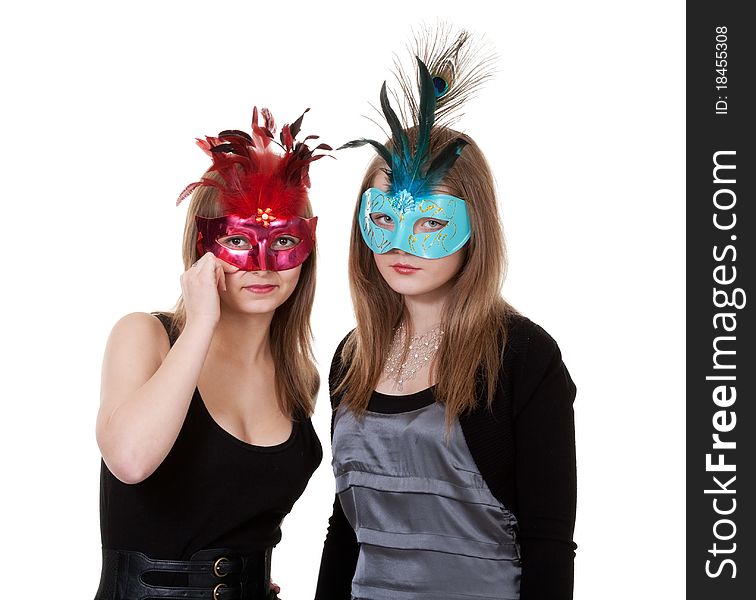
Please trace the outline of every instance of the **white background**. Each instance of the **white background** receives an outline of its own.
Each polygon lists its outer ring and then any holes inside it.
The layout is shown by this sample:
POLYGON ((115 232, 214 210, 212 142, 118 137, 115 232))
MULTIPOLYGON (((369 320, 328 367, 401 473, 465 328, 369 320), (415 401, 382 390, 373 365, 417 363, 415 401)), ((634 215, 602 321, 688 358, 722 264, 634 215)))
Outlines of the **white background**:
MULTIPOLYGON (((180 241, 186 207, 174 208, 176 195, 208 166, 193 137, 229 128, 249 129, 252 104, 271 107, 279 123, 292 120, 310 106, 302 129, 336 145, 358 136, 381 136, 367 119, 396 51, 402 51, 412 27, 441 15, 486 36, 498 50, 498 75, 469 107, 459 127, 479 141, 495 172, 511 260, 505 297, 556 337, 578 389, 576 405, 579 482, 575 599, 682 598, 684 586, 684 247, 684 4, 680 2, 443 2, 318 3, 268 2, 76 2, 22 2, 0 13, 2 171, 4 252, 2 284, 2 416, 0 424, 3 499, 0 562, 6 593, 39 584, 32 596, 70 599, 93 598, 99 576, 98 486, 99 456, 94 437, 101 355, 112 324, 126 312, 170 309, 179 294, 180 241)), ((337 343, 353 324, 346 280, 347 236, 357 187, 372 152, 363 148, 314 164, 312 201, 320 218, 318 292, 313 322, 322 377, 337 343)), ((274 576, 286 600, 311 598, 334 490, 328 447, 329 407, 324 384, 315 419, 327 456, 284 525, 284 538, 274 555, 274 576)))

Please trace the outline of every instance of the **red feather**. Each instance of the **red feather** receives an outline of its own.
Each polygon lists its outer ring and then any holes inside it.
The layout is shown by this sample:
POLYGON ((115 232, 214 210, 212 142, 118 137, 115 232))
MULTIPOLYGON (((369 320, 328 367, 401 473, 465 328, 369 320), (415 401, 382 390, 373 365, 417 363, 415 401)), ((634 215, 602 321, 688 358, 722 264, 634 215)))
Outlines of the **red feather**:
POLYGON ((222 207, 227 214, 234 214, 247 218, 257 214, 257 210, 271 209, 271 213, 281 218, 301 216, 308 196, 306 191, 310 186, 309 165, 323 156, 315 151, 330 151, 331 147, 326 144, 320 144, 311 150, 305 142, 319 137, 311 135, 300 142, 296 141, 304 115, 308 109, 291 125, 287 124, 282 127, 280 137, 283 154, 277 151, 278 144, 270 144, 274 139, 276 127, 274 118, 267 108, 262 108, 260 112, 254 106, 252 120, 252 136, 238 130, 227 130, 214 137, 207 136, 197 141, 198 146, 212 158, 213 163, 208 171, 217 173, 221 179, 220 183, 207 178, 189 185, 178 198, 177 204, 190 195, 198 186, 211 186, 220 190, 222 207), (264 123, 259 123, 259 115, 264 123))

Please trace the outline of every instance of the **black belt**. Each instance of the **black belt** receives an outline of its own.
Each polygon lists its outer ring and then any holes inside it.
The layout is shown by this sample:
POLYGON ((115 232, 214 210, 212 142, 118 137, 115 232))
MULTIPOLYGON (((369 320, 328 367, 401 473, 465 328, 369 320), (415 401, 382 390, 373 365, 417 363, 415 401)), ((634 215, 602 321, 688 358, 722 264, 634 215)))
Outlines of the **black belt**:
POLYGON ((154 599, 213 600, 274 600, 278 597, 269 589, 271 548, 254 554, 242 555, 227 549, 211 549, 198 551, 187 561, 152 559, 139 552, 103 549, 103 562, 100 584, 95 600, 135 600, 154 599))

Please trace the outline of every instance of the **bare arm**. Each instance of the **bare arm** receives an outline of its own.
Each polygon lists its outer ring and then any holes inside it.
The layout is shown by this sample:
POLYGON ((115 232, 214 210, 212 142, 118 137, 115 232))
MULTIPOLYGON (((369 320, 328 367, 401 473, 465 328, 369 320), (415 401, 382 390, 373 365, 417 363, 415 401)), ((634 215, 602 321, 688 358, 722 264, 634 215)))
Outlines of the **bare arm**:
POLYGON ((125 316, 114 326, 107 344, 103 363, 101 397, 96 430, 98 444, 107 467, 123 483, 137 483, 149 477, 162 462, 174 444, 183 423, 220 315, 217 287, 225 288, 223 269, 229 266, 208 253, 182 276, 182 289, 187 309, 187 324, 172 349, 162 324, 154 317, 145 313, 135 313, 125 316))

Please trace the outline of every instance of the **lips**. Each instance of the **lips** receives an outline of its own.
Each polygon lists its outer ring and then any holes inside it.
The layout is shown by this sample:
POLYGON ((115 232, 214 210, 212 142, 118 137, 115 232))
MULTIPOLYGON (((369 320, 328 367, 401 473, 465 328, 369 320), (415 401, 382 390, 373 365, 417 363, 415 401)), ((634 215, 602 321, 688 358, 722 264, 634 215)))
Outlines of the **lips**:
POLYGON ((390 265, 397 273, 407 275, 414 273, 422 269, 403 263, 395 263, 390 265))
POLYGON ((271 284, 253 284, 255 285, 245 286, 243 289, 255 294, 266 294, 271 292, 279 286, 271 284))

